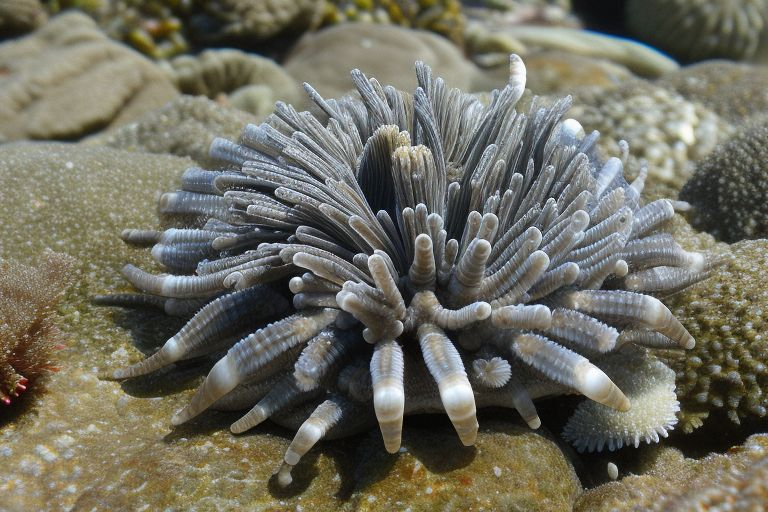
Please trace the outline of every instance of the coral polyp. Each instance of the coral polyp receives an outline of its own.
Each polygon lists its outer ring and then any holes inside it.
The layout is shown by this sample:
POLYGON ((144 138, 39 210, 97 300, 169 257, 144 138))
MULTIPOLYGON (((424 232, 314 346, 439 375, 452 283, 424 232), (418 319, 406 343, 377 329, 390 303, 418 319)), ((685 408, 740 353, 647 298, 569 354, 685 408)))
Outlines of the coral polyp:
MULTIPOLYGON (((706 255, 685 251, 659 227, 674 214, 673 202, 662 199, 640 206, 645 174, 627 184, 620 157, 601 162, 594 147, 599 133, 586 134, 577 120, 562 118, 572 102, 568 97, 547 106, 535 98, 526 114, 515 109, 525 89, 526 72, 521 59, 511 56, 509 83, 492 93, 488 103, 449 87, 424 64, 416 63, 418 86, 412 95, 381 84, 355 69, 351 76, 361 98, 323 99, 309 84, 304 87, 321 114, 314 115, 280 103, 264 124, 246 126, 238 143, 217 138, 210 153, 221 162, 221 168, 186 170, 180 190, 161 197, 159 211, 187 225, 162 232, 128 229, 121 236, 130 243, 152 245, 152 256, 170 272, 157 276, 127 264, 122 275, 146 295, 101 296, 96 302, 112 305, 154 304, 171 312, 200 311, 152 357, 113 373, 116 379, 140 376, 179 361, 226 350, 190 401, 171 421, 178 426, 210 408, 251 409, 230 428, 239 434, 268 419, 297 430, 277 477, 281 486, 291 483, 291 470, 320 439, 343 436, 378 423, 387 452, 399 449, 404 415, 445 411, 464 445, 474 444, 478 429, 477 408, 489 406, 513 407, 533 429, 541 425, 534 399, 577 392, 610 409, 626 412, 634 404, 601 368, 617 357, 627 358, 626 346, 690 349, 695 340, 659 299, 649 294, 673 292, 705 277, 713 262, 706 255)), ((660 414, 662 425, 643 423, 641 434, 621 432, 621 436, 649 438, 674 426, 674 416, 660 414)), ((628 364, 623 370, 642 380, 644 365, 628 364)))

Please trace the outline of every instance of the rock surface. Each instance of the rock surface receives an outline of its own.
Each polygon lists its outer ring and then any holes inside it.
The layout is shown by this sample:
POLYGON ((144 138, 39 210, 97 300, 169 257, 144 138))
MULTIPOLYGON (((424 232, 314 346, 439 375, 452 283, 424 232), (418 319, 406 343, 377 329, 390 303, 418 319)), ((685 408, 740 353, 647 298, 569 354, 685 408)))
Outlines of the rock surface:
POLYGON ((442 76, 448 85, 470 91, 489 90, 505 83, 488 80, 476 66, 464 58, 458 47, 441 37, 429 32, 401 28, 396 26, 361 23, 354 23, 334 26, 315 33, 305 35, 286 58, 284 68, 300 82, 308 82, 326 98, 338 98, 354 89, 348 72, 354 68, 360 69, 369 76, 374 76, 382 84, 388 84, 402 90, 413 91, 416 86, 415 76, 412 72, 415 60, 421 60, 431 67, 435 76, 442 76))
POLYGON ((187 156, 202 164, 209 164, 208 150, 213 139, 219 137, 237 140, 244 126, 248 123, 258 123, 260 119, 246 112, 217 103, 204 97, 195 97, 183 95, 175 100, 131 123, 112 131, 89 139, 87 144, 103 144, 115 148, 141 152, 187 156))
POLYGON ((734 447, 725 454, 711 454, 699 460, 687 459, 679 451, 671 448, 661 448, 646 474, 627 476, 619 481, 605 484, 584 493, 577 501, 574 512, 595 512, 624 510, 660 511, 709 510, 762 511, 768 499, 768 436, 764 434, 750 436, 745 445, 734 447))
POLYGON ((179 93, 161 69, 137 53, 109 40, 87 16, 72 11, 56 17, 38 30, 23 38, 0 45, 0 124, 0 137, 10 140, 25 139, 73 139, 130 121, 176 97, 179 93))

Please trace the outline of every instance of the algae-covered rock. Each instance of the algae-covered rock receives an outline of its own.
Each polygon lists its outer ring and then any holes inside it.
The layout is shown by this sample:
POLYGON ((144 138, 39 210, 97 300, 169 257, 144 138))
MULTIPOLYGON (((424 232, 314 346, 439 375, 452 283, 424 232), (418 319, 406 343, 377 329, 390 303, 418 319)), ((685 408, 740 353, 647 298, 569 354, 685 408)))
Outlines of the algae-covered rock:
POLYGON ((738 423, 745 417, 761 418, 766 416, 768 405, 768 339, 765 334, 768 324, 765 319, 768 294, 765 277, 768 270, 768 240, 741 241, 730 247, 733 256, 707 280, 670 299, 670 308, 696 340, 696 347, 683 357, 670 354, 667 361, 677 373, 677 393, 681 403, 681 426, 686 432, 696 428, 714 410, 722 409, 733 422, 738 423))
POLYGON ((259 122, 260 119, 246 112, 215 102, 204 97, 195 97, 183 95, 161 108, 147 114, 135 122, 88 140, 88 144, 104 144, 114 148, 151 153, 187 156, 202 164, 211 164, 207 151, 214 137, 224 137, 236 141, 245 124, 259 122))
POLYGON ((693 206, 692 223, 696 228, 710 232, 718 238, 730 242, 746 239, 768 238, 768 204, 765 199, 768 194, 768 117, 763 116, 741 129, 739 133, 720 146, 696 167, 696 171, 680 192, 680 199, 687 201, 693 206))
POLYGON ((300 82, 308 82, 326 98, 337 98, 353 89, 348 72, 354 68, 360 69, 369 76, 375 76, 380 83, 391 85, 398 89, 412 90, 417 86, 413 70, 415 60, 421 60, 431 67, 435 76, 442 76, 448 85, 466 90, 488 90, 492 88, 478 68, 464 58, 458 47, 441 37, 426 31, 410 30, 394 26, 359 23, 351 23, 334 26, 315 33, 307 34, 300 40, 284 62, 284 68, 300 82))
POLYGON ((624 510, 653 511, 712 510, 755 511, 763 510, 768 500, 768 435, 760 434, 749 437, 744 445, 732 448, 725 454, 711 454, 699 460, 685 458, 679 451, 669 448, 658 449, 656 459, 645 474, 628 476, 616 482, 607 483, 584 493, 578 500, 574 508, 575 512, 595 512, 624 510))
POLYGON ((161 69, 135 52, 109 40, 87 16, 74 12, 58 15, 38 30, 21 39, 10 41, 0 45, 0 67, 4 72, 0 78, 0 136, 10 140, 19 139, 72 139, 132 120, 174 98, 179 93, 161 69))
POLYGON ((0 5, 0 38, 30 31, 42 25, 47 19, 47 14, 40 0, 4 0, 0 5))
POLYGON ((360 22, 387 23, 414 28, 433 31, 459 44, 463 43, 464 25, 465 21, 461 1, 454 0, 327 0, 322 24, 332 24, 350 22, 360 22))
POLYGON ((190 17, 188 29, 193 38, 206 43, 226 41, 262 41, 282 35, 298 34, 317 27, 322 18, 324 3, 313 0, 218 0, 211 2, 197 2, 197 8, 190 17))
POLYGON ((468 52, 474 58, 486 62, 504 58, 510 53, 517 53, 527 58, 528 53, 536 49, 558 50, 587 57, 606 59, 625 66, 638 75, 650 78, 655 78, 679 69, 678 64, 667 56, 643 44, 631 40, 579 29, 563 27, 543 26, 524 24, 513 26, 489 27, 486 23, 473 22, 468 24, 465 35, 468 52))
POLYGON ((583 56, 555 50, 532 52, 525 59, 527 78, 526 86, 537 94, 569 94, 575 88, 591 86, 606 88, 617 87, 623 83, 634 78, 633 74, 624 66, 606 59, 583 56))
POLYGON ((711 1, 689 0, 626 0, 625 23, 629 32, 636 38, 673 56, 683 62, 690 62, 715 58, 726 58, 734 60, 746 60, 754 56, 766 34, 768 22, 768 11, 764 0, 715 0, 711 1))
POLYGON ((356 510, 372 511, 377 510, 498 510, 521 511, 533 510, 568 511, 581 492, 581 485, 572 466, 556 443, 550 438, 523 425, 499 420, 482 420, 476 446, 463 447, 448 425, 409 427, 403 431, 403 447, 395 457, 386 453, 379 432, 369 436, 358 451, 359 462, 355 471, 359 478, 350 502, 356 510))

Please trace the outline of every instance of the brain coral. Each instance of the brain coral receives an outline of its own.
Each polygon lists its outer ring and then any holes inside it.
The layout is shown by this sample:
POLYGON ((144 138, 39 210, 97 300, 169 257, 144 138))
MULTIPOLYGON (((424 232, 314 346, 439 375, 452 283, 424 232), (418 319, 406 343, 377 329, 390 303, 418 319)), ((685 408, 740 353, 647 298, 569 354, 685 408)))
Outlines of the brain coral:
MULTIPOLYGON (((514 109, 525 88, 525 68, 518 56, 511 57, 509 84, 492 93, 489 105, 448 86, 421 62, 415 67, 419 86, 412 95, 386 86, 356 70, 351 73, 361 99, 325 100, 309 85, 307 91, 328 122, 279 102, 265 124, 246 126, 238 143, 215 139, 210 153, 221 161, 215 169, 191 168, 182 179, 182 189, 160 197, 160 212, 187 221, 163 232, 129 229, 121 234, 127 242, 152 247, 152 256, 171 273, 154 275, 127 264, 121 273, 144 293, 98 297, 100 304, 157 306, 176 314, 198 313, 153 356, 112 374, 118 379, 140 376, 179 361, 226 350, 188 404, 171 419, 178 426, 210 408, 250 409, 230 430, 239 434, 269 419, 298 430, 279 469, 278 483, 289 485, 293 466, 322 438, 347 435, 378 422, 387 452, 399 450, 404 414, 446 411, 464 445, 474 444, 478 429, 476 408, 491 405, 515 408, 532 428, 541 425, 533 399, 575 392, 622 412, 635 405, 601 368, 636 346, 692 349, 695 340, 653 293, 681 289, 707 275, 710 258, 684 250, 658 228, 674 214, 671 202, 661 199, 640 207, 639 200, 645 177, 626 183, 620 158, 599 162, 593 149, 599 134, 586 135, 577 121, 562 118, 571 105, 568 97, 544 108, 535 99, 527 114, 514 109), (286 283, 293 297, 286 300, 286 283)), ((624 435, 649 439, 671 427, 666 416, 661 422, 624 435)), ((643 380, 643 364, 625 367, 643 380)))
POLYGON ((765 333, 768 326, 765 317, 768 304, 768 289, 765 284, 765 276, 768 271, 768 244, 765 240, 741 241, 731 246, 733 257, 706 285, 693 287, 676 298, 672 309, 696 338, 698 344, 689 358, 670 357, 668 362, 677 373, 677 392, 682 408, 683 429, 690 430, 698 426, 712 409, 723 409, 731 420, 738 424, 743 417, 765 417, 768 406, 768 340, 765 333))
POLYGON ((627 0, 625 21, 628 29, 642 40, 669 53, 682 61, 689 62, 721 57, 736 60, 748 59, 756 53, 762 38, 768 29, 768 3, 763 0, 627 0))
POLYGON ((711 233, 717 238, 730 242, 741 240, 768 237, 768 204, 765 199, 768 194, 768 117, 762 117, 749 124, 727 142, 718 148, 703 161, 699 163, 694 174, 680 192, 680 198, 691 203, 694 208, 692 219, 693 226, 711 233))

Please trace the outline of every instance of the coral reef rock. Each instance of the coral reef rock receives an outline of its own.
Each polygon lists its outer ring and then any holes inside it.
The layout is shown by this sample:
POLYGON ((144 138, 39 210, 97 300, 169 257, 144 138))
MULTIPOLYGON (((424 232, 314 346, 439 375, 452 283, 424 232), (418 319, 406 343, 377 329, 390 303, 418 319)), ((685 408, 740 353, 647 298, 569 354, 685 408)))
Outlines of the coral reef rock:
POLYGON ((768 204, 765 199, 768 194, 768 116, 763 116, 752 121, 737 134, 719 147, 697 166, 694 174, 680 192, 680 198, 693 206, 692 224, 695 228, 704 230, 727 242, 768 237, 768 204))
POLYGON ((348 22, 364 22, 387 23, 419 29, 431 31, 446 37, 459 45, 463 42, 465 20, 462 9, 462 3, 457 0, 328 0, 325 14, 323 20, 323 24, 332 24, 348 22))
POLYGON ((721 60, 712 60, 684 67, 659 79, 656 83, 662 87, 671 88, 690 101, 700 103, 730 122, 738 124, 753 115, 768 112, 768 90, 765 86, 768 81, 768 67, 758 66, 721 60))
POLYGON ((606 512, 620 510, 663 511, 702 510, 743 511, 763 511, 768 500, 768 435, 758 434, 748 438, 744 445, 735 447, 724 454, 711 454, 699 460, 685 458, 679 451, 669 448, 660 448, 650 469, 643 474, 624 477, 620 481, 608 483, 585 492, 578 500, 574 508, 574 512, 606 512))
POLYGON ((0 45, 0 66, 3 70, 0 80, 0 135, 8 140, 21 139, 74 139, 113 126, 128 122, 176 97, 179 93, 164 72, 145 58, 119 44, 110 41, 87 16, 73 12, 61 14, 36 31, 21 39, 9 41, 0 45))
POLYGON ((317 27, 321 21, 325 5, 324 1, 307 0, 218 0, 213 2, 197 2, 198 9, 194 10, 188 22, 188 31, 193 39, 206 43, 226 41, 263 41, 283 35, 299 34, 317 27))
POLYGON ((411 426, 404 431, 403 446, 395 458, 387 454, 379 436, 374 433, 367 435, 357 452, 355 474, 360 475, 350 501, 354 509, 363 511, 412 509, 417 510, 531 510, 570 511, 576 499, 582 493, 581 485, 572 466, 557 443, 542 433, 532 431, 521 422, 513 423, 497 419, 482 422, 475 447, 463 447, 448 426, 441 422, 411 426), (442 446, 444 450, 432 450, 436 446, 442 446))
POLYGON ((646 81, 632 80, 618 87, 604 88, 587 88, 574 92, 575 102, 569 115, 579 119, 586 129, 601 132, 600 147, 606 154, 617 154, 620 150, 618 142, 622 140, 629 142, 630 155, 648 162, 649 182, 664 182, 677 192, 694 171, 695 161, 707 156, 718 143, 728 138, 733 132, 731 125, 712 112, 700 105, 687 101, 677 94, 646 81))
POLYGON ((492 84, 477 67, 463 57, 460 49, 440 36, 425 31, 411 30, 389 25, 376 25, 364 23, 352 23, 329 27, 316 33, 305 35, 286 58, 284 68, 299 81, 311 83, 319 93, 327 97, 339 97, 353 90, 348 78, 349 69, 357 68, 368 74, 379 77, 380 81, 400 89, 411 90, 417 85, 413 73, 404 73, 403 70, 411 69, 415 60, 421 60, 446 80, 449 86, 469 90, 488 90, 503 83, 503 80, 492 84))
POLYGON ((609 60, 625 66, 638 75, 649 78, 655 78, 679 69, 679 65, 667 56, 643 44, 629 40, 589 31, 562 27, 523 25, 504 28, 490 28, 484 23, 473 22, 468 24, 466 32, 466 44, 469 55, 481 64, 491 64, 503 62, 510 53, 520 53, 525 56, 530 52, 538 49, 557 50, 582 56, 609 60))
POLYGON ((48 17, 46 12, 40 0, 4 0, 0 5, 0 39, 33 30, 46 22, 48 17))
POLYGON ((224 50, 207 50, 195 56, 186 55, 175 58, 170 63, 175 82, 183 94, 204 95, 212 99, 222 99, 227 103, 258 116, 263 117, 272 112, 274 104, 278 100, 293 104, 302 99, 302 92, 297 82, 272 60, 260 56, 247 54, 238 50, 228 49, 224 50), (244 102, 243 97, 248 96, 253 98, 258 95, 258 101, 244 102))
POLYGON ((102 144, 115 148, 150 153, 187 156, 204 165, 213 164, 208 152, 211 143, 216 136, 224 136, 236 138, 239 134, 244 123, 257 122, 259 118, 235 108, 219 104, 207 98, 182 95, 164 106, 143 116, 136 121, 106 133, 100 134, 87 140, 86 144, 102 144))
POLYGON ((705 284, 698 285, 670 299, 670 307, 696 338, 696 347, 688 357, 680 358, 675 353, 664 357, 677 373, 677 393, 681 403, 682 428, 687 432, 701 424, 711 411, 722 409, 735 424, 745 417, 761 418, 766 416, 768 405, 768 339, 765 334, 768 325, 765 320, 765 309, 768 304, 768 289, 765 278, 768 267, 768 244, 765 240, 741 241, 731 246, 733 257, 705 284))

